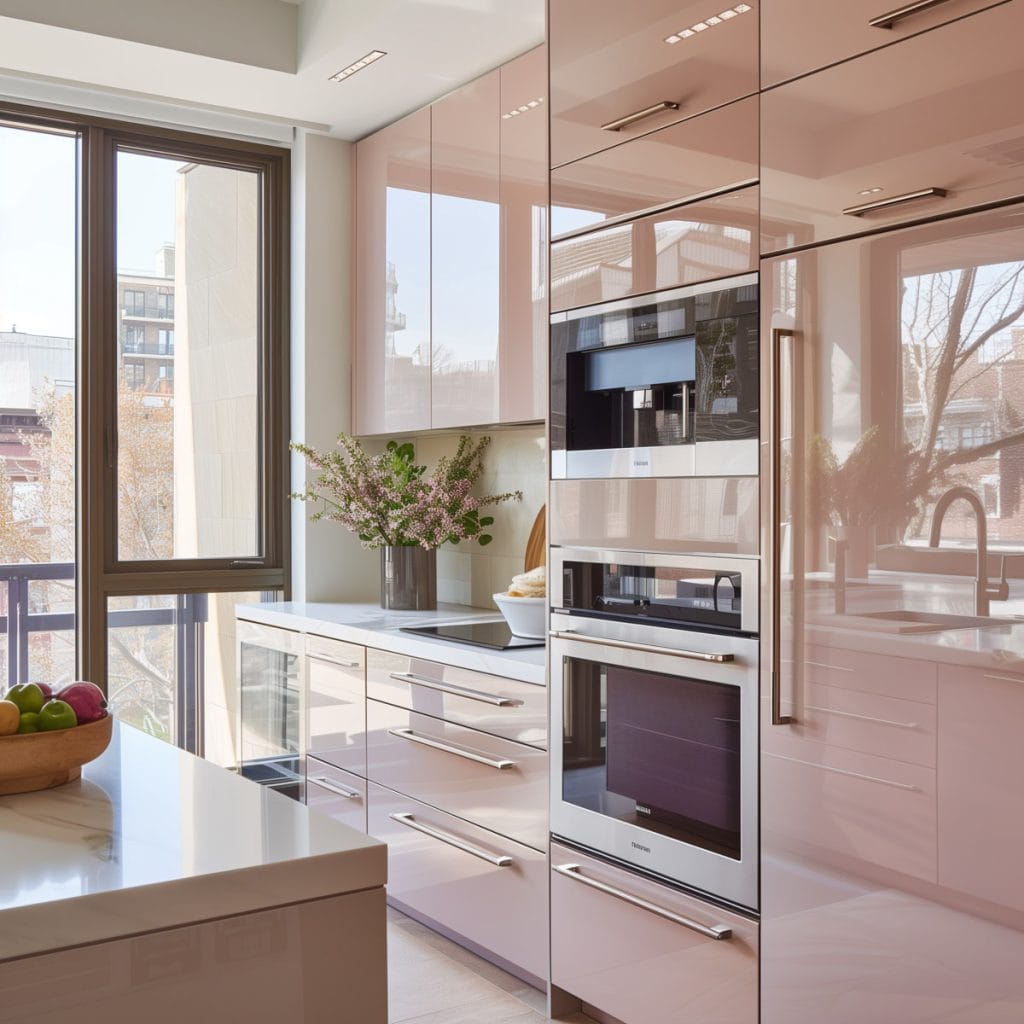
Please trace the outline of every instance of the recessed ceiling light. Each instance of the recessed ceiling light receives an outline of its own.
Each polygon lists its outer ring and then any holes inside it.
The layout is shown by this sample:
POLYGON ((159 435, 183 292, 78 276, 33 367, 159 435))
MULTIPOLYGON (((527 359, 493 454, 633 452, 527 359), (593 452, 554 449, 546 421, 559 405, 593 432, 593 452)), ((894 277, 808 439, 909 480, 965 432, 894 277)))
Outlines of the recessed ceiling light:
POLYGON ((386 51, 373 50, 352 64, 330 76, 328 80, 335 81, 343 81, 352 75, 373 63, 386 55, 386 51))
POLYGON ((858 194, 864 196, 876 194, 885 190, 881 187, 876 186, 861 190, 860 190, 858 194))
POLYGON ((752 8, 751 4, 741 3, 716 15, 709 16, 704 20, 700 21, 686 28, 679 30, 663 38, 663 42, 673 45, 683 40, 691 37, 712 27, 723 23, 744 13, 749 12, 752 8))
POLYGON ((664 42, 672 44, 678 43, 682 38, 678 35, 674 34, 664 38, 664 42))
POLYGON ((718 16, 721 20, 727 20, 733 18, 737 16, 737 12, 732 9, 728 9, 721 12, 718 16))
POLYGON ((745 13, 751 10, 751 6, 744 3, 742 3, 735 6, 734 9, 736 13, 745 13))
POLYGON ((701 32, 706 30, 709 26, 707 22, 701 21, 702 22, 695 23, 692 28, 694 32, 701 32))
POLYGON ((719 16, 711 16, 706 19, 708 25, 710 26, 720 24, 722 20, 719 16))

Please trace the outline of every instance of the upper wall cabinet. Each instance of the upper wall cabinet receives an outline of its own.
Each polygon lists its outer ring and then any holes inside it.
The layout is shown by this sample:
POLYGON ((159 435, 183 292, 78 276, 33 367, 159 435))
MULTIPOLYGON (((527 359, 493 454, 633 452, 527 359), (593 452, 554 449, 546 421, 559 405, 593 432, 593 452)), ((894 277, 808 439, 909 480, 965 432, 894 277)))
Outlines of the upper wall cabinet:
POLYGON ((702 3, 667 0, 549 0, 551 164, 557 167, 758 90, 758 0, 730 5, 724 0, 721 11, 702 3))
POLYGON ((761 251, 773 252, 1024 195, 1024 114, 1014 98, 1024 95, 1024 67, 1019 44, 1024 35, 1024 2, 1004 4, 764 92, 761 98, 761 251))
POLYGON ((356 225, 355 312, 354 366, 353 370, 354 430, 358 435, 427 429, 430 425, 430 109, 424 109, 359 142, 356 152, 355 221, 356 225))
POLYGON ((827 16, 823 16, 821 0, 771 0, 763 5, 761 13, 762 52, 762 87, 766 87, 886 45, 1005 0, 922 0, 900 3, 889 0, 844 0, 829 5, 827 16))
POLYGON ((547 48, 543 45, 500 68, 500 210, 501 257, 500 336, 498 376, 500 421, 511 422, 544 419, 547 401, 548 308, 547 298, 548 184, 547 136, 547 48))
POLYGON ((498 422, 498 366, 500 270, 499 153, 500 76, 497 69, 432 105, 432 212, 431 269, 432 291, 432 427, 447 427, 498 422))

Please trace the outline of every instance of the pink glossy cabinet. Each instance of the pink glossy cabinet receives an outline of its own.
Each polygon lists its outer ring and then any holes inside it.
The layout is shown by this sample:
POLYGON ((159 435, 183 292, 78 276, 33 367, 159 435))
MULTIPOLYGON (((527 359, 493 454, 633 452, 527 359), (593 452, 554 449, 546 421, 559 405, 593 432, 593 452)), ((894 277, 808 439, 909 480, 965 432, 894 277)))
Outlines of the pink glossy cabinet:
POLYGON ((1024 35, 1024 4, 1006 3, 767 91, 761 94, 761 240, 763 254, 932 217, 1024 195, 1021 141, 1024 125, 1020 105, 1008 100, 1024 91, 1024 66, 1020 59, 1019 39, 1024 35))
POLYGON ((566 847, 551 844, 551 983, 626 1024, 688 1024, 697 1020, 709 1024, 752 1024, 758 1019, 758 923, 566 847))
POLYGON ((607 0, 550 0, 548 36, 551 73, 551 163, 556 167, 758 91, 758 0, 717 8, 704 3, 645 0, 630 4, 607 0))
POLYGON ((1011 617, 1024 607, 1021 561, 1006 557, 1007 582, 976 580, 978 522, 983 525, 990 566, 998 569, 1002 556, 1024 551, 1018 453, 1024 423, 1024 203, 822 246, 762 261, 765 439, 762 495, 767 530, 761 763, 762 1024, 948 1024, 1024 1020, 1024 756, 1018 741, 1024 711, 1024 623, 1011 617))
POLYGON ((950 0, 898 3, 891 0, 843 0, 829 5, 826 17, 820 0, 772 0, 761 7, 761 64, 763 88, 892 43, 991 6, 1001 0, 950 0))
POLYGON ((356 147, 356 184, 354 194, 354 214, 356 227, 355 266, 355 327, 353 373, 354 429, 358 435, 425 429, 430 427, 430 367, 431 345, 430 302, 430 109, 423 109, 360 141, 356 147))
POLYGON ((548 240, 547 77, 547 47, 541 46, 499 68, 500 115, 499 122, 500 175, 499 180, 500 234, 500 308, 498 374, 498 419, 502 422, 541 420, 546 416, 548 331, 547 276, 548 240))
POLYGON ((500 76, 497 69, 435 103, 431 109, 431 257, 432 333, 431 424, 432 428, 494 423, 499 420, 498 373, 500 282, 499 129, 500 76))

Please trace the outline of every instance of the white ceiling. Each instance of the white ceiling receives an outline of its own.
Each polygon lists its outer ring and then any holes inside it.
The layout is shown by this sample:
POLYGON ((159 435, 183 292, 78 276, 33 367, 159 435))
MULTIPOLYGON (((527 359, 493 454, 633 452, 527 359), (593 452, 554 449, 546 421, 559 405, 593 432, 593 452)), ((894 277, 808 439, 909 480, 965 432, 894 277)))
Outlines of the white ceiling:
POLYGON ((91 89, 249 115, 323 130, 341 138, 355 140, 543 41, 545 0, 92 0, 69 5, 65 0, 0 0, 0 76, 82 85, 91 89), (373 49, 387 50, 387 56, 339 84, 327 78, 373 49))

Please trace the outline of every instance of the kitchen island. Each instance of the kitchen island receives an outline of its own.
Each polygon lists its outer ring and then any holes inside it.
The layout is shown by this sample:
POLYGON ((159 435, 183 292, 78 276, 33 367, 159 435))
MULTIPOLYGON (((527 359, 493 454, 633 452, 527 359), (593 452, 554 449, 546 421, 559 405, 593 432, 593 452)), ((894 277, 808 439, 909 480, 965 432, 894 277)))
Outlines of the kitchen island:
POLYGON ((147 1023, 243 1021, 249 1024, 348 1020, 382 1024, 386 1019, 385 845, 288 799, 117 722, 111 744, 100 758, 84 767, 81 780, 51 790, 0 798, 0 1020, 52 1024, 143 1020, 147 1023))

